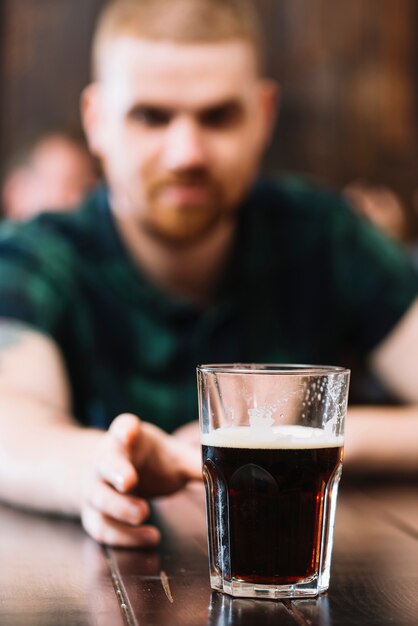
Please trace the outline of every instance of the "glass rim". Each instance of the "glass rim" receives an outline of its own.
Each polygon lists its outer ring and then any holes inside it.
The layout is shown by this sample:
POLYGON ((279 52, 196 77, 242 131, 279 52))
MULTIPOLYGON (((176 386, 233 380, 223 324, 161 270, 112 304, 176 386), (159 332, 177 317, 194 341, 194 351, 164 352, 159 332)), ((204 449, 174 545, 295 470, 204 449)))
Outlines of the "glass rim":
POLYGON ((201 364, 196 367, 198 372, 206 373, 239 374, 250 374, 266 375, 270 374, 314 376, 332 374, 350 374, 350 369, 341 366, 327 365, 303 364, 271 363, 240 363, 225 363, 201 364))

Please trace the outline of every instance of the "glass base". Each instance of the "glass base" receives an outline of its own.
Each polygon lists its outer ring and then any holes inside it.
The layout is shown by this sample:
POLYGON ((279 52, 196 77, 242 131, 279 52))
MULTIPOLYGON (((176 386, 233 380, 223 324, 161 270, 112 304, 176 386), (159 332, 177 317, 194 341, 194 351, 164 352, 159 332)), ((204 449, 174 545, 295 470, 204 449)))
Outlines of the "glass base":
POLYGON ((328 586, 319 586, 317 576, 303 580, 295 584, 273 585, 266 585, 255 583, 249 583, 234 579, 230 580, 224 580, 220 577, 211 575, 210 579, 211 587, 214 590, 226 593, 234 597, 265 599, 305 598, 314 597, 328 589, 328 586))

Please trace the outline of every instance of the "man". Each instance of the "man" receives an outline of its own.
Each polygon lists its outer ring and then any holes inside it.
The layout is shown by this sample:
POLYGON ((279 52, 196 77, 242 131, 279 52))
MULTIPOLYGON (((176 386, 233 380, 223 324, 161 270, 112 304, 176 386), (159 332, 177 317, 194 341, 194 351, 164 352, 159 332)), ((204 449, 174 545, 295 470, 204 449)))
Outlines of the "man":
POLYGON ((341 362, 349 346, 365 356, 394 393, 412 406, 395 409, 352 409, 349 417, 347 456, 352 465, 417 470, 418 417, 413 403, 418 399, 418 328, 417 281, 402 255, 359 221, 338 198, 294 181, 285 184, 255 183, 260 159, 269 139, 276 109, 276 87, 262 76, 259 37, 251 5, 243 0, 121 0, 108 6, 99 23, 94 46, 94 82, 83 92, 83 118, 91 150, 100 159, 109 185, 72 216, 45 216, 25 226, 3 229, 0 240, 0 300, 2 357, 0 375, 0 495, 9 501, 34 508, 79 514, 87 531, 99 541, 116 545, 152 545, 158 541, 158 530, 143 524, 148 514, 147 496, 173 491, 200 474, 197 449, 157 428, 170 432, 196 418, 195 366, 198 362, 257 361, 341 362), (136 414, 118 416, 105 433, 113 417, 126 410, 136 414))
POLYGON ((63 131, 56 131, 42 135, 19 154, 5 175, 2 192, 2 207, 4 216, 16 221, 27 220, 48 209, 56 211, 69 211, 79 204, 98 182, 98 173, 95 161, 82 141, 74 135, 63 131))

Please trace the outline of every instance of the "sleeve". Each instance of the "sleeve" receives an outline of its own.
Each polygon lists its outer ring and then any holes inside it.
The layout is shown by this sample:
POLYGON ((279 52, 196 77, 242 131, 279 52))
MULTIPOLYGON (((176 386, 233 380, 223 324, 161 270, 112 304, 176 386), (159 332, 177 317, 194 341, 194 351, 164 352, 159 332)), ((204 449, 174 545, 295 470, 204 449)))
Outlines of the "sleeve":
POLYGON ((33 223, 19 225, 5 224, 0 228, 0 317, 12 318, 24 322, 45 333, 55 337, 58 332, 61 322, 69 304, 71 289, 71 261, 66 247, 53 233, 49 233, 33 223))
POLYGON ((338 300, 348 318, 351 335, 356 344, 366 353, 371 351, 385 338, 401 319, 418 295, 418 275, 414 269, 405 249, 381 233, 370 224, 358 216, 343 203, 334 212, 332 244, 333 248, 332 261, 332 271, 338 294, 338 300))

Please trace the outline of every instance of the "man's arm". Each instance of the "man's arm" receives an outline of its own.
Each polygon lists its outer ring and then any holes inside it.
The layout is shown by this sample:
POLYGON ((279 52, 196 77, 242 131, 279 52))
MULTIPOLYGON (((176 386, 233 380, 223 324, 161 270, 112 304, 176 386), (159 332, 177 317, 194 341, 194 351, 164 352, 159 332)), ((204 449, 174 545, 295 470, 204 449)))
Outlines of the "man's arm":
POLYGON ((0 497, 14 503, 28 507, 73 514, 79 513, 80 477, 87 463, 89 446, 94 446, 101 436, 99 431, 81 431, 70 415, 70 395, 68 382, 61 356, 53 342, 46 337, 17 322, 2 320, 0 324, 0 497))
POLYGON ((355 469, 380 471, 418 472, 418 300, 416 300, 399 323, 386 339, 374 350, 370 357, 370 366, 380 379, 395 396, 409 405, 401 407, 354 407, 349 410, 346 429, 346 453, 347 465, 355 469))
POLYGON ((370 357, 370 364, 373 370, 393 393, 402 400, 412 403, 418 403, 418 298, 411 306, 405 315, 389 335, 373 352, 370 357))
POLYGON ((60 352, 52 340, 28 327, 10 320, 2 320, 0 324, 0 498, 17 505, 41 510, 81 516, 84 527, 97 540, 115 545, 148 545, 157 543, 159 535, 157 529, 142 525, 149 513, 149 507, 143 497, 175 491, 192 478, 198 478, 200 474, 200 462, 197 454, 186 445, 133 416, 118 416, 107 432, 81 427, 71 415, 71 403, 68 379, 60 352))

